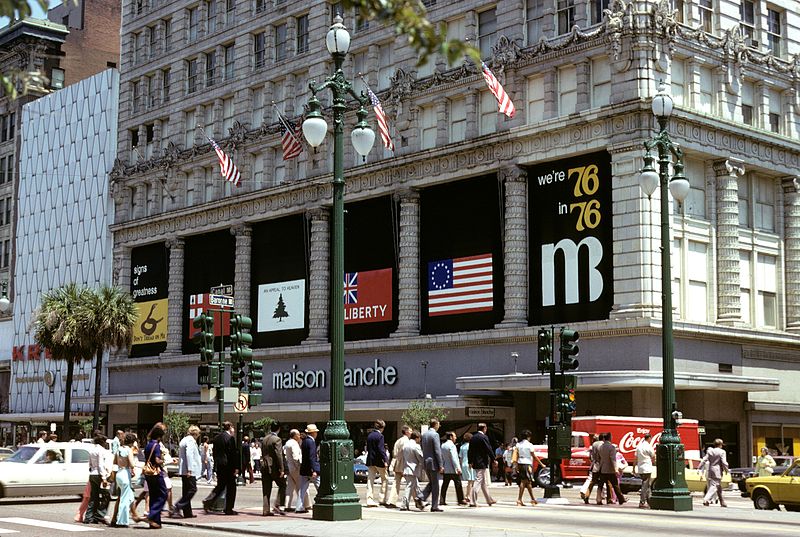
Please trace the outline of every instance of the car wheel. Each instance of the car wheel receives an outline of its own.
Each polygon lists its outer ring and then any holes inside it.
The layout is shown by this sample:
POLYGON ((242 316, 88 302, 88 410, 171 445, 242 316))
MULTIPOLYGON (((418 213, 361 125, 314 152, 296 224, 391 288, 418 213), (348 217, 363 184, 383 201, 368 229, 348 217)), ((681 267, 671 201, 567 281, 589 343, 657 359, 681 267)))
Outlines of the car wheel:
MULTIPOLYGON (((534 479, 538 487, 544 488, 549 487, 551 483, 550 468, 545 462, 545 465, 540 467, 536 472, 534 476, 534 479)), ((557 466, 556 471, 555 481, 560 483, 560 470, 557 466)))
POLYGON ((755 509, 762 510, 772 510, 777 507, 771 498, 768 492, 764 490, 758 490, 753 492, 752 496, 755 509))

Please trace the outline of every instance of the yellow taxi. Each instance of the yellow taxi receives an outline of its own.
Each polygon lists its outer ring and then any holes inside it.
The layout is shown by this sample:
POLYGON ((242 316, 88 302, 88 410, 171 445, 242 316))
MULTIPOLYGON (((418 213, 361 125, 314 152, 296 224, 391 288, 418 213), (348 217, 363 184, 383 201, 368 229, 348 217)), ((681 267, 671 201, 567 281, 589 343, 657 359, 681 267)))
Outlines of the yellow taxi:
MULTIPOLYGON (((707 487, 706 472, 704 469, 700 469, 701 459, 686 459, 685 478, 689 492, 699 492, 704 493, 707 487)), ((721 480, 721 485, 724 490, 730 487, 731 481, 731 477, 730 473, 724 473, 721 480)))
POLYGON ((796 459, 792 465, 779 475, 748 478, 745 483, 747 491, 752 499, 756 509, 766 510, 777 509, 779 505, 783 505, 787 511, 800 511, 800 459, 796 459))

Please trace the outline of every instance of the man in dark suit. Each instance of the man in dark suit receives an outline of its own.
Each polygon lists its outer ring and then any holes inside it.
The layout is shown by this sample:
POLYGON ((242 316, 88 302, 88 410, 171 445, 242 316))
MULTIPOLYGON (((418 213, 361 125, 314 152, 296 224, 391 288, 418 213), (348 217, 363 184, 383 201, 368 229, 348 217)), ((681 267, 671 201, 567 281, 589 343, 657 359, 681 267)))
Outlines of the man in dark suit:
POLYGON ((612 433, 603 433, 603 442, 598 449, 598 455, 600 463, 600 469, 601 479, 603 483, 609 490, 613 489, 620 506, 627 501, 620 488, 617 477, 616 459, 617 449, 612 443, 612 433))
POLYGON ((233 508, 235 503, 236 493, 236 479, 241 467, 240 449, 235 434, 235 426, 226 420, 223 424, 223 430, 213 439, 213 448, 215 467, 217 478, 217 485, 203 502, 203 506, 206 512, 210 512, 213 503, 224 489, 226 497, 224 514, 233 515, 239 514, 233 508))
POLYGON ((374 429, 368 434, 366 445, 367 451, 366 464, 368 468, 368 477, 366 493, 366 507, 375 507, 379 504, 374 500, 374 481, 377 475, 381 478, 380 505, 386 505, 388 486, 387 474, 386 470, 388 465, 387 456, 385 449, 385 440, 383 434, 385 422, 379 419, 374 422, 374 429))
POLYGON ((297 514, 308 512, 305 508, 306 498, 309 486, 313 482, 317 488, 319 484, 320 465, 317 451, 316 438, 319 431, 316 425, 312 423, 307 425, 305 432, 306 434, 301 443, 301 454, 302 458, 300 468, 300 492, 298 496, 295 513, 297 514))
POLYGON ((282 442, 278 434, 282 425, 275 419, 270 426, 270 433, 262 440, 262 491, 263 499, 262 516, 285 515, 281 509, 286 493, 286 483, 282 442), (271 510, 270 508, 270 499, 273 481, 278 487, 278 494, 271 510))
POLYGON ((245 435, 243 438, 241 446, 241 456, 242 466, 241 470, 242 480, 242 485, 247 485, 247 476, 249 473, 249 482, 250 484, 254 483, 254 477, 251 462, 250 442, 249 437, 245 435))
POLYGON ((432 495, 431 506, 431 512, 443 512, 439 507, 440 490, 439 487, 439 474, 443 474, 444 470, 440 439, 438 432, 440 425, 439 421, 434 418, 429 421, 429 429, 422 435, 421 442, 425 471, 429 481, 428 484, 421 493, 420 500, 424 503, 430 495, 432 495))
POLYGON ((468 457, 469 466, 475 471, 475 481, 472 491, 470 502, 470 506, 477 507, 477 492, 479 488, 482 490, 485 500, 489 506, 497 502, 490 495, 488 489, 488 480, 491 478, 490 473, 491 463, 493 459, 493 452, 490 441, 486 433, 489 427, 484 423, 479 423, 477 432, 472 437, 469 444, 468 457))

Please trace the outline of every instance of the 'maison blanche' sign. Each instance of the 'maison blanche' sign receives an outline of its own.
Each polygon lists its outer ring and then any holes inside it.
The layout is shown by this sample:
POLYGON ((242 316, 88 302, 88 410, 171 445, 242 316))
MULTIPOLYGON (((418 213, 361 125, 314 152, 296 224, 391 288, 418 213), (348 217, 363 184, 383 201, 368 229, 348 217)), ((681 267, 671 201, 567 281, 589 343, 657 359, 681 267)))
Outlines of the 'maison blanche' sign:
POLYGON ((530 225, 531 308, 530 317, 532 325, 607 319, 613 303, 612 224, 612 180, 610 154, 603 151, 541 164, 528 169, 530 225))
MULTIPOLYGON (((328 371, 323 369, 313 370, 300 370, 295 363, 290 371, 277 371, 272 373, 272 390, 281 390, 321 389, 326 387, 328 371)), ((344 387, 371 387, 375 386, 394 385, 397 380, 397 369, 393 366, 382 366, 379 359, 374 359, 373 364, 367 367, 344 368, 344 387)))

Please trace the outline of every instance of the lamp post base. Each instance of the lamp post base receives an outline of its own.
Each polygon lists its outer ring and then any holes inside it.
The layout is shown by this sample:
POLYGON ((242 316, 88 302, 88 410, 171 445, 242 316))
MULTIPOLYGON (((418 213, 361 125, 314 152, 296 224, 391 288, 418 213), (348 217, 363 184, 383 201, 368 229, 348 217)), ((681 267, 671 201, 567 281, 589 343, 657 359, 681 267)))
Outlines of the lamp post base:
MULTIPOLYGON (((361 506, 359 497, 354 485, 353 454, 354 450, 353 443, 350 439, 334 438, 329 439, 329 432, 326 426, 325 438, 320 445, 320 467, 321 471, 319 492, 314 502, 313 519, 317 520, 334 521, 361 520, 361 506)), ((331 436, 338 436, 339 428, 347 431, 345 423, 332 421, 328 423, 328 427, 332 427, 331 436)))
POLYGON ((657 477, 653 484, 649 504, 650 508, 656 510, 683 511, 691 511, 693 508, 691 495, 685 480, 684 446, 672 439, 673 434, 677 438, 676 431, 663 431, 661 442, 657 447, 657 477))

